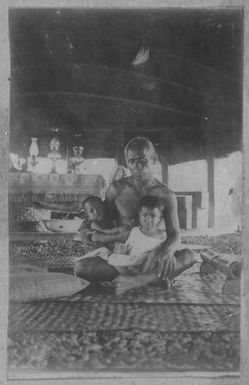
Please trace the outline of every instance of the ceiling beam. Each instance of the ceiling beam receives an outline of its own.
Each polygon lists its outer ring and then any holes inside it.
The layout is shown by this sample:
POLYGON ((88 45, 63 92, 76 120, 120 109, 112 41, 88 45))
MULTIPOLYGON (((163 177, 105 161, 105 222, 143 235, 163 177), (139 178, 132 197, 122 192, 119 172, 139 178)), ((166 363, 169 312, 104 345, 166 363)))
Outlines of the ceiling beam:
POLYGON ((199 117, 199 114, 197 114, 170 107, 163 106, 159 104, 142 101, 128 98, 122 98, 113 96, 99 95, 101 94, 86 93, 58 92, 29 92, 27 93, 17 93, 12 96, 15 98, 19 98, 23 99, 25 97, 29 97, 34 98, 38 96, 52 96, 61 97, 59 96, 68 97, 81 97, 83 96, 87 98, 91 98, 105 100, 116 103, 120 102, 122 103, 135 104, 145 108, 150 107, 148 108, 153 108, 168 112, 171 112, 187 116, 194 117, 199 117))
MULTIPOLYGON (((213 97, 217 96, 216 93, 212 93, 203 91, 189 86, 184 85, 176 81, 165 79, 161 77, 154 76, 151 74, 147 75, 134 70, 125 70, 113 67, 101 65, 83 63, 78 63, 70 64, 66 63, 62 65, 56 65, 56 69, 72 67, 72 69, 80 69, 81 67, 88 68, 94 68, 103 70, 105 72, 114 72, 119 74, 123 73, 131 77, 139 77, 143 80, 148 80, 163 84, 172 86, 177 89, 190 92, 190 93, 202 96, 209 99, 213 97)), ((46 68, 55 70, 55 67, 50 64, 42 64, 44 65, 26 66, 22 66, 14 69, 13 76, 20 76, 19 70, 27 69, 30 77, 30 70, 39 68, 46 68)), ((239 108, 239 104, 226 101, 219 100, 219 105, 229 106, 239 108)), ((176 55, 169 54, 168 57, 176 57, 176 55)), ((178 57, 179 60, 186 61, 182 58, 178 57)), ((218 71, 213 71, 216 75, 218 71)), ((200 67, 206 67, 200 65, 200 67)), ((239 83, 241 82, 237 81, 239 83)))

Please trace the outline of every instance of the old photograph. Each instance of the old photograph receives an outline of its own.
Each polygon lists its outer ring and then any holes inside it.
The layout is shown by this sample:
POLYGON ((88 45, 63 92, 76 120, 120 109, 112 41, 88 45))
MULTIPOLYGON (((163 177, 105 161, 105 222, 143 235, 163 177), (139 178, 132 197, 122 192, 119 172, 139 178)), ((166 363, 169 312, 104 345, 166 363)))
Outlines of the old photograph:
POLYGON ((243 9, 234 7, 217 8, 113 9, 67 8, 13 8, 9 8, 10 80, 10 113, 8 183, 9 249, 8 371, 10 375, 33 376, 42 373, 100 373, 199 372, 238 373, 240 368, 240 317, 242 182, 243 50, 243 9))

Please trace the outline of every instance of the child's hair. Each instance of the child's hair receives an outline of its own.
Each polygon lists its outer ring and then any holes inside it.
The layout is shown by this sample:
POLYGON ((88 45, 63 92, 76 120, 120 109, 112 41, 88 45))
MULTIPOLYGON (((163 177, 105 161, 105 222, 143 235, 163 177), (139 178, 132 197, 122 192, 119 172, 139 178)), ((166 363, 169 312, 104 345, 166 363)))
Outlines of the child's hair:
POLYGON ((162 206, 162 203, 160 198, 156 196, 145 196, 141 198, 140 203, 140 209, 141 211, 142 207, 150 208, 152 209, 157 208, 161 210, 162 206))
POLYGON ((98 197, 93 195, 88 196, 85 200, 84 200, 82 204, 82 208, 84 208, 85 204, 88 203, 101 203, 99 204, 103 205, 103 201, 98 197))

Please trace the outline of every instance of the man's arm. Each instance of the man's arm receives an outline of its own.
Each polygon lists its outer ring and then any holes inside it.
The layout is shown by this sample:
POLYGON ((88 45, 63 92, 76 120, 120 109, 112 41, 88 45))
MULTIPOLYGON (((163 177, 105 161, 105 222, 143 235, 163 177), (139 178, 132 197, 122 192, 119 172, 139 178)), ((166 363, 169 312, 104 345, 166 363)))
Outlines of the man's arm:
POLYGON ((178 216, 177 209, 177 203, 175 194, 173 192, 169 192, 166 197, 166 202, 164 211, 163 216, 165 221, 167 236, 166 240, 158 254, 159 263, 158 266, 158 274, 159 278, 163 279, 170 278, 173 272, 174 268, 174 264, 173 257, 175 252, 180 245, 181 240, 181 236, 178 216))
POLYGON ((170 192, 167 197, 165 210, 163 212, 163 216, 165 223, 166 227, 167 239, 164 246, 168 248, 166 249, 171 249, 174 253, 179 246, 181 241, 181 235, 178 215, 177 208, 177 202, 175 194, 172 192, 170 192))
POLYGON ((117 196, 117 190, 113 183, 111 183, 108 187, 106 191, 105 201, 104 201, 106 212, 111 219, 114 220, 116 219, 117 215, 117 210, 115 204, 115 200, 117 196))
MULTIPOLYGON (((120 242, 124 243, 127 239, 129 235, 130 231, 130 229, 124 229, 123 231, 118 233, 112 234, 106 234, 99 232, 93 233, 91 238, 93 242, 98 241, 102 243, 119 242, 120 242)), ((116 187, 115 184, 111 183, 108 187, 106 192, 106 196, 105 203, 104 201, 106 211, 109 217, 113 220, 115 220, 117 215, 117 210, 115 204, 115 200, 117 196, 118 192, 116 187)))

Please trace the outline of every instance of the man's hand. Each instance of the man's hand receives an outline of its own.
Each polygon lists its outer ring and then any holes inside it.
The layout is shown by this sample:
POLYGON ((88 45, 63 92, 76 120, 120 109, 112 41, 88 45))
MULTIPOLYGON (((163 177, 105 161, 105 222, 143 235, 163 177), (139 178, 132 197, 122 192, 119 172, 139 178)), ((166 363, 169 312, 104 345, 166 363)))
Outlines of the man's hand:
POLYGON ((158 265, 157 274, 160 279, 164 280, 173 278, 173 274, 175 269, 174 251, 173 251, 169 249, 162 249, 158 254, 158 265))

